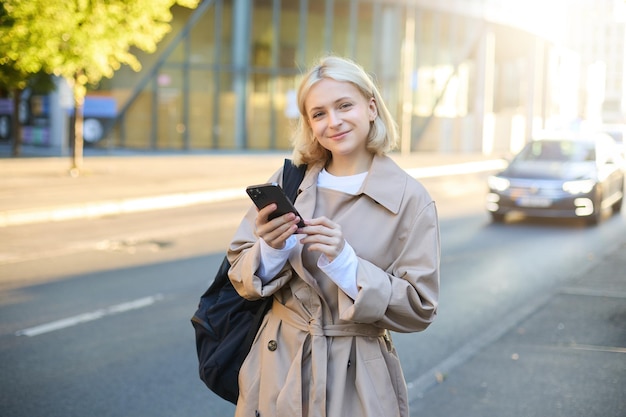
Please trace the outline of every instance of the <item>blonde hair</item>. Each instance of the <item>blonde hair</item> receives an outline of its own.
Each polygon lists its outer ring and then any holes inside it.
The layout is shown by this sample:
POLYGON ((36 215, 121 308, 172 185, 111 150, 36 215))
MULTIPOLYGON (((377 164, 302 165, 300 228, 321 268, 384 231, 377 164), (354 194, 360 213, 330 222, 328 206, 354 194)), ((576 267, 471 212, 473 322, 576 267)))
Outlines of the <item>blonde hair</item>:
POLYGON ((397 146, 398 137, 396 124, 386 106, 381 95, 372 79, 361 66, 346 58, 335 56, 328 56, 323 58, 305 74, 300 84, 297 94, 297 102, 300 114, 298 120, 296 131, 292 140, 293 146, 292 159, 296 165, 305 164, 313 164, 319 162, 327 162, 331 157, 330 152, 321 146, 314 136, 306 117, 305 101, 311 88, 323 79, 330 79, 341 82, 348 82, 355 86, 367 100, 374 98, 377 114, 376 118, 370 125, 370 129, 367 140, 367 149, 371 152, 377 154, 383 154, 392 150, 397 146))

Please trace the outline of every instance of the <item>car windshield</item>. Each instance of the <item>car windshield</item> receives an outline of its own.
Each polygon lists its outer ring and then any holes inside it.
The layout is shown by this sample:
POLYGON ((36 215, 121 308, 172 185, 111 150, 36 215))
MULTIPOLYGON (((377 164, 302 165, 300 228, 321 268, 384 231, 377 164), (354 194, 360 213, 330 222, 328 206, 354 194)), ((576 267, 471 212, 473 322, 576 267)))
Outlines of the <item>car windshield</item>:
POLYGON ((595 161, 596 157, 595 152, 595 147, 594 142, 565 140, 542 140, 529 143, 520 153, 516 159, 523 161, 547 161, 570 162, 574 162, 595 161))

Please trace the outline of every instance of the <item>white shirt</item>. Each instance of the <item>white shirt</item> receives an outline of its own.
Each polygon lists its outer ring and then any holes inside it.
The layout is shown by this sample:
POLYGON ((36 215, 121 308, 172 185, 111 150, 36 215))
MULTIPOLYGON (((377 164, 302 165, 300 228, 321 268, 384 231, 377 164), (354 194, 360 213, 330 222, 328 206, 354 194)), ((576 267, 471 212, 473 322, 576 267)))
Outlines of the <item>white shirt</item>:
MULTIPOLYGON (((356 275, 358 260, 353 248, 346 241, 344 247, 339 255, 331 263, 324 253, 320 255, 317 265, 329 278, 351 298, 356 299, 358 292, 356 280, 356 275)), ((271 248, 262 238, 260 244, 261 261, 256 275, 265 283, 271 281, 282 268, 287 260, 290 252, 297 244, 297 237, 293 235, 287 239, 284 247, 280 249, 271 248)), ((337 177, 323 169, 318 176, 317 187, 328 188, 351 194, 358 192, 368 172, 347 176, 337 177)))

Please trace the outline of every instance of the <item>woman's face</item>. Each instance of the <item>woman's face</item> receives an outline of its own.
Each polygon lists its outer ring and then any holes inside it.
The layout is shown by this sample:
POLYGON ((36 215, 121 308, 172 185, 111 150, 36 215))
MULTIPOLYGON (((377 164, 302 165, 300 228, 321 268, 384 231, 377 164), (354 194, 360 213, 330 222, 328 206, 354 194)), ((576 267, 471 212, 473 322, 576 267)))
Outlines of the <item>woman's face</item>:
POLYGON ((342 157, 357 158, 361 156, 369 155, 366 145, 371 123, 377 115, 375 102, 374 98, 366 99, 354 85, 348 82, 341 82, 330 79, 323 79, 311 88, 305 100, 306 117, 315 137, 322 146, 333 154, 333 158, 342 157))

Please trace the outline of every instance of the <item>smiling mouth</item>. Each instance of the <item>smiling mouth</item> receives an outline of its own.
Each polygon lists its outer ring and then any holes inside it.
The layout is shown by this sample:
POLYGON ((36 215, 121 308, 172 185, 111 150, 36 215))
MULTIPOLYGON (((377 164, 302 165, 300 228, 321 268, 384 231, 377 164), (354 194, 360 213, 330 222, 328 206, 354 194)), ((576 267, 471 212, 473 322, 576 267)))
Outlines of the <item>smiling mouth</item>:
POLYGON ((347 131, 343 132, 330 136, 330 139, 337 139, 341 138, 346 135, 350 131, 347 131))

